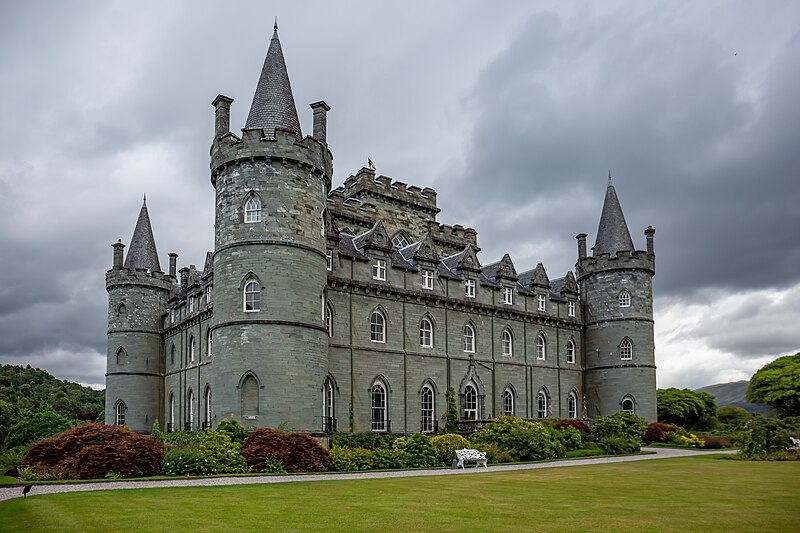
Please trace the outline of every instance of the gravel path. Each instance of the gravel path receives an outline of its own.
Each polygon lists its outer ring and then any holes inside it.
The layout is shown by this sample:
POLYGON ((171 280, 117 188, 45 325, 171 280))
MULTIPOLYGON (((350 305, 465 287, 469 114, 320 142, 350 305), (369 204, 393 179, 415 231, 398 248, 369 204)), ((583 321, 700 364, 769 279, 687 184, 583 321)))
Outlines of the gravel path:
MULTIPOLYGON (((637 461, 666 458, 716 454, 730 454, 736 451, 714 451, 659 448, 642 448, 654 454, 566 460, 543 463, 507 465, 494 465, 488 468, 417 470, 378 472, 341 473, 269 476, 250 476, 138 481, 128 481, 43 485, 34 485, 29 496, 65 492, 172 487, 215 486, 270 483, 304 482, 361 479, 392 478, 449 475, 470 475, 504 471, 565 467, 637 461)), ((0 501, 21 497, 21 487, 0 487, 0 501)))

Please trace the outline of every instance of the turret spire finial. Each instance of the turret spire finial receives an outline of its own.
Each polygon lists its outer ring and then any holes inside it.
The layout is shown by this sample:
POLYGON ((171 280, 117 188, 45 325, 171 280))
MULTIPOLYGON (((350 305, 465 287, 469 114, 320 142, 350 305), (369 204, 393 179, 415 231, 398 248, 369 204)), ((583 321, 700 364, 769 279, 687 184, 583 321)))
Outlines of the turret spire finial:
POLYGON ((612 178, 611 172, 609 169, 608 180, 609 185, 611 184, 612 178))
POLYGON ((143 207, 146 207, 146 192, 143 196, 143 207))
POLYGON ((277 32, 278 27, 277 20, 277 16, 275 16, 274 27, 274 31, 277 32))

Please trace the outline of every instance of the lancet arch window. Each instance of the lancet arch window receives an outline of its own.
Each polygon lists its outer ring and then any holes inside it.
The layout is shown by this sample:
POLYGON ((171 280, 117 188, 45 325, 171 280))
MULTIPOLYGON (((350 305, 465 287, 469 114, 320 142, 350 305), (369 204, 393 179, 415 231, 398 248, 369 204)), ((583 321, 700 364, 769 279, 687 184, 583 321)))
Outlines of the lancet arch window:
POLYGON ((503 392, 501 397, 502 401, 502 416, 514 416, 514 396, 513 392, 510 388, 506 388, 503 392))
POLYGON ((262 206, 261 201, 256 195, 251 193, 245 201, 244 216, 244 223, 256 223, 261 221, 261 214, 262 206))
POLYGON ((432 322, 428 317, 423 317, 420 323, 420 346, 424 348, 434 348, 434 331, 432 322))
POLYGON ((169 421, 167 429, 167 432, 173 432, 176 428, 175 423, 176 403, 174 394, 171 391, 169 401, 169 421))
POLYGON ((546 340, 543 334, 539 333, 537 336, 535 341, 536 357, 537 360, 546 360, 546 340))
POLYGON ((240 389, 241 397, 241 411, 243 416, 255 416, 259 414, 259 391, 260 387, 258 381, 252 372, 248 372, 241 381, 240 389))
POLYGON ((577 419, 577 396, 575 392, 571 391, 567 397, 567 418, 572 419, 577 419))
POLYGON ((213 417, 212 412, 212 392, 210 386, 206 386, 205 397, 205 411, 204 422, 203 426, 205 428, 212 428, 212 421, 213 417))
POLYGON ((619 307, 622 308, 631 307, 631 293, 627 290, 623 290, 618 294, 619 307))
POLYGON ((243 301, 243 308, 244 312, 256 312, 260 311, 261 284, 258 280, 251 276, 252 277, 247 278, 244 284, 243 301))
POLYGON ((212 332, 210 328, 208 328, 206 334, 207 355, 208 359, 212 357, 212 332))
POLYGON ((386 319, 382 311, 377 309, 371 314, 370 323, 370 338, 371 342, 380 343, 386 343, 386 319))
POLYGON ((115 418, 115 425, 123 426, 126 425, 126 417, 127 407, 124 401, 120 399, 116 402, 114 406, 115 418))
POLYGON ((326 330, 329 338, 333 336, 333 321, 332 323, 333 312, 330 303, 328 302, 325 307, 325 316, 326 330))
POLYGON ((464 401, 463 416, 464 420, 478 420, 478 395, 476 386, 471 382, 464 387, 464 401))
POLYGON ((623 412, 635 413, 635 402, 632 397, 628 395, 623 398, 620 405, 623 412))
POLYGON ((384 382, 379 379, 374 382, 370 390, 371 398, 371 427, 372 431, 387 431, 387 388, 384 382))
POLYGON ((475 331, 474 327, 470 324, 466 324, 463 329, 462 336, 463 334, 463 351, 467 353, 475 353, 475 331))
POLYGON ((631 360, 633 351, 633 345, 630 339, 626 337, 627 338, 623 339, 619 346, 620 354, 620 360, 631 360))
POLYGON ((576 363, 576 353, 574 340, 570 339, 567 343, 566 350, 566 363, 576 363))
POLYGON ((547 418, 548 414, 548 397, 544 389, 540 389, 537 394, 537 418, 547 418))
POLYGON ((434 431, 435 402, 433 389, 429 383, 425 383, 422 388, 420 395, 421 406, 420 415, 421 416, 420 427, 422 433, 429 433, 434 431))
POLYGON ((513 357, 513 336, 511 331, 509 328, 505 328, 502 332, 501 336, 502 352, 502 356, 513 357))
POLYGON ((189 361, 190 363, 194 363, 195 359, 195 340, 194 335, 190 335, 189 340, 189 361))
POLYGON ((335 411, 334 384, 332 379, 329 377, 325 379, 323 386, 323 431, 330 432, 336 430, 335 417, 335 411))
POLYGON ((187 414, 186 431, 193 431, 195 428, 195 399, 193 390, 190 388, 187 395, 187 414))

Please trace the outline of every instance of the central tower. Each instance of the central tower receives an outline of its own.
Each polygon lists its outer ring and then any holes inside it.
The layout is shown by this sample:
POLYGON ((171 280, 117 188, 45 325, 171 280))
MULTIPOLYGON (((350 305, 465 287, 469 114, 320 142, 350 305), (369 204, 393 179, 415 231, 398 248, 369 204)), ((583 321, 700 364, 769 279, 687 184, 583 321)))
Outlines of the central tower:
POLYGON ((241 138, 230 132, 230 106, 233 100, 220 94, 215 100, 215 136, 211 150, 211 181, 216 190, 214 272, 214 310, 211 335, 214 347, 213 408, 217 424, 224 418, 235 418, 245 426, 272 427, 285 423, 297 431, 319 431, 322 426, 322 383, 327 370, 328 346, 324 310, 327 277, 326 264, 325 209, 332 176, 332 158, 326 142, 326 114, 329 108, 323 101, 311 105, 314 116, 314 135, 303 138, 276 25, 241 138))

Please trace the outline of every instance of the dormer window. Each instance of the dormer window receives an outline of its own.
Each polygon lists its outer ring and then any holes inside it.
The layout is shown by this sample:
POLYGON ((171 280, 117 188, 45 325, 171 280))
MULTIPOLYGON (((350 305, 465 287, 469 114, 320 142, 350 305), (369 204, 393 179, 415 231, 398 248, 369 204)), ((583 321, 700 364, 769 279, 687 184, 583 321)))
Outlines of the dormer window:
POLYGON ((245 205, 245 210, 244 223, 256 223, 261 221, 261 201, 255 196, 253 196, 249 199, 248 199, 245 205))
POLYGON ((372 268, 372 275, 373 279, 382 281, 386 281, 386 261, 378 259, 373 263, 372 268))
POLYGON ((434 278, 434 274, 432 270, 423 269, 421 274, 422 288, 426 290, 431 290, 434 288, 433 283, 434 278))
POLYGON ((546 311, 546 299, 545 295, 540 294, 538 295, 537 296, 537 310, 540 311, 546 311))
POLYGON ((576 315, 576 303, 571 301, 569 302, 568 303, 568 316, 571 317, 575 317, 576 315))
POLYGON ((410 244, 407 237, 403 232, 399 232, 398 234, 394 236, 392 240, 392 244, 397 248, 404 248, 410 244))
POLYGON ((513 289, 508 287, 504 287, 503 290, 503 303, 509 305, 513 304, 513 289))
POLYGON ((476 294, 476 285, 475 280, 469 279, 465 279, 464 283, 465 285, 465 296, 469 298, 475 298, 476 294))

